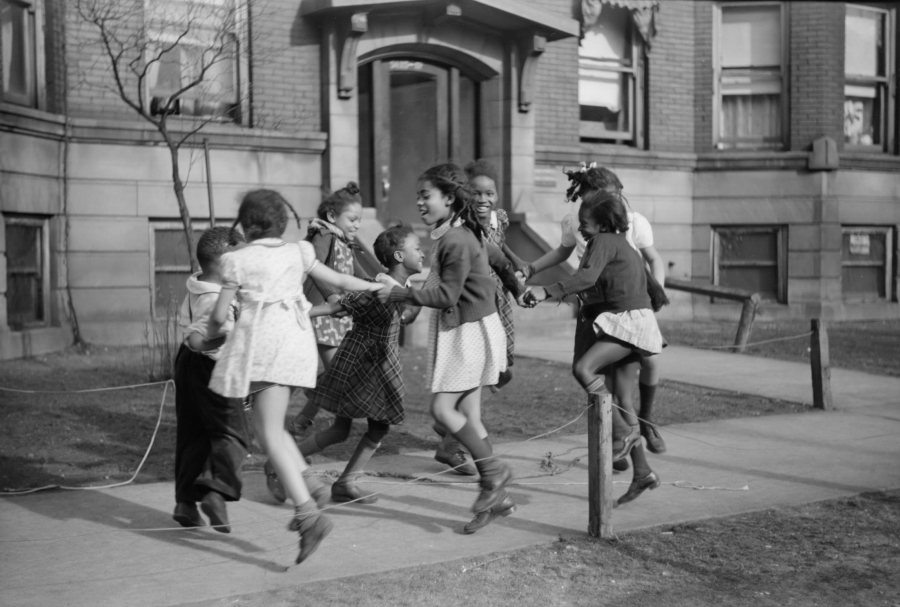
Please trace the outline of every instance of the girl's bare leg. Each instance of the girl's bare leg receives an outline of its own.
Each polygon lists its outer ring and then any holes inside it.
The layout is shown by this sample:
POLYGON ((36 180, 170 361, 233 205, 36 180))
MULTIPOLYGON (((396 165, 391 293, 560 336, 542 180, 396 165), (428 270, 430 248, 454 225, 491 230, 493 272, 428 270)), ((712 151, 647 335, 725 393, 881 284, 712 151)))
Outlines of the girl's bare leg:
POLYGON ((311 497, 300 472, 307 466, 294 441, 284 429, 284 422, 291 390, 285 386, 276 385, 257 393, 252 414, 252 421, 256 435, 268 457, 287 493, 296 506, 307 502, 311 497))
POLYGON ((481 386, 479 388, 466 392, 457 405, 458 410, 464 414, 467 419, 469 424, 475 429, 479 437, 483 439, 487 437, 488 433, 481 420, 481 386))

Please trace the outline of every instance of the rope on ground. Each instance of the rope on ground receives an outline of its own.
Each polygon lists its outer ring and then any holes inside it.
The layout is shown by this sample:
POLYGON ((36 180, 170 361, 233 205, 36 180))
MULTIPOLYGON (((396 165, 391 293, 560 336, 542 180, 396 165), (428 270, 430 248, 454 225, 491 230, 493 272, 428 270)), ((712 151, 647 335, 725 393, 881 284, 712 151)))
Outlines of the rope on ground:
POLYGON ((34 390, 16 389, 0 386, 0 391, 15 393, 32 394, 78 394, 120 390, 131 389, 172 383, 172 380, 165 380, 161 381, 121 386, 67 391, 41 390, 34 390))
MULTIPOLYGON (((114 488, 132 483, 140 472, 149 455, 161 424, 168 389, 170 384, 174 387, 174 383, 171 379, 166 381, 110 388, 74 391, 70 393, 96 392, 105 390, 128 389, 139 387, 164 384, 164 388, 160 404, 158 416, 152 436, 143 457, 132 476, 126 481, 100 486, 75 486, 51 485, 25 490, 11 490, 3 489, 0 496, 16 496, 30 494, 51 489, 74 490, 93 490, 114 488)), ((31 393, 66 393, 61 391, 29 391, 0 388, 5 391, 31 393)))
POLYGON ((743 348, 751 347, 771 343, 791 340, 808 337, 813 334, 812 330, 804 333, 796 335, 771 339, 740 345, 737 344, 720 346, 704 346, 700 349, 712 349, 743 348))

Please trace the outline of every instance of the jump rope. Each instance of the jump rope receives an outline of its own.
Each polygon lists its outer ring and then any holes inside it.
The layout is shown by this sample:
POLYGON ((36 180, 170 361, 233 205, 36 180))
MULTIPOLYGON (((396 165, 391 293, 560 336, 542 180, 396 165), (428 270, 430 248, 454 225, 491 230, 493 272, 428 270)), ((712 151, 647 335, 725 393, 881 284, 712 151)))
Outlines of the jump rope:
MULTIPOLYGON (((26 390, 0 386, 0 391, 27 394, 79 394, 132 389, 162 385, 164 386, 157 420, 146 451, 132 476, 125 481, 97 486, 78 486, 50 485, 26 490, 2 491, 0 496, 15 497, 52 489, 71 490, 95 490, 115 488, 130 484, 137 478, 153 447, 162 419, 169 387, 175 383, 171 380, 122 386, 68 391, 26 390)), ((377 484, 386 484, 386 487, 367 496, 376 496, 410 484, 459 485, 477 484, 477 481, 440 482, 432 479, 455 471, 454 467, 438 472, 409 478, 401 482, 366 481, 377 484)), ((192 531, 192 528, 172 527, 140 528, 114 529, 54 538, 11 540, 0 540, 0 543, 19 543, 68 539, 119 531, 138 532, 177 532, 192 531)), ((549 473, 520 477, 519 481, 559 475, 574 467, 580 461, 580 457, 566 463, 566 468, 561 469, 553 463, 554 458, 588 447, 578 446, 555 456, 551 452, 541 465, 542 469, 549 469, 549 473)), ((663 482, 674 487, 694 490, 749 491, 749 486, 735 488, 695 485, 686 481, 663 482)), ((582 409, 575 418, 552 430, 525 439, 522 443, 534 441, 557 433, 579 421, 587 412, 592 405, 588 405, 582 409)), ((738 450, 761 450, 752 448, 744 448, 715 444, 667 429, 668 433, 714 447, 738 450)), ((515 482, 511 485, 528 486, 552 484, 562 486, 573 485, 586 485, 586 482, 515 482)), ((344 503, 326 506, 316 511, 323 512, 352 504, 362 498, 344 503)), ((277 520, 267 516, 267 520, 233 525, 230 527, 256 525, 277 520)), ((494 456, 508 455, 512 449, 499 450, 494 456)), ((659 430, 658 425, 638 417, 639 420, 659 430)), ((613 403, 614 408, 625 411, 621 406, 613 403)), ((615 484, 625 484, 625 481, 614 481, 615 484)), ((290 520, 294 515, 283 517, 290 520)))

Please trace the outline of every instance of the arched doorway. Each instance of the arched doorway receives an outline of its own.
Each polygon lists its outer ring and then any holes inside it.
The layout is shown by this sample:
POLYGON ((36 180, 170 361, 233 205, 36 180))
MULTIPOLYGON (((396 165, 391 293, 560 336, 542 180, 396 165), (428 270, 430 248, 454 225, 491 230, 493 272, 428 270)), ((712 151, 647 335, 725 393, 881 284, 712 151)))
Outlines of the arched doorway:
POLYGON ((418 227, 422 224, 415 206, 415 187, 418 176, 428 167, 441 162, 452 161, 462 164, 477 157, 481 153, 479 137, 479 84, 476 76, 464 73, 457 67, 412 56, 375 59, 359 66, 359 165, 360 185, 366 202, 377 208, 379 217, 384 223, 397 219, 418 227))

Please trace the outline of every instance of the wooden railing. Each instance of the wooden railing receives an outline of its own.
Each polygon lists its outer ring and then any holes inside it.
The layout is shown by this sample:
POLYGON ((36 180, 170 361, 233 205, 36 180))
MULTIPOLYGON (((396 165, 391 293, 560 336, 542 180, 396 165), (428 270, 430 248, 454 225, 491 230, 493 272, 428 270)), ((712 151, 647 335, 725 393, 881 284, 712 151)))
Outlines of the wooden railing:
POLYGON ((734 345, 731 351, 743 352, 751 333, 752 327, 760 300, 759 294, 742 289, 696 283, 668 278, 665 281, 665 288, 674 289, 707 296, 714 298, 741 301, 743 305, 734 345))

